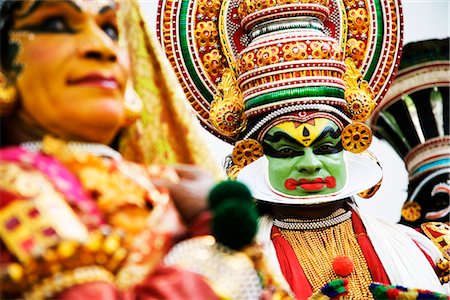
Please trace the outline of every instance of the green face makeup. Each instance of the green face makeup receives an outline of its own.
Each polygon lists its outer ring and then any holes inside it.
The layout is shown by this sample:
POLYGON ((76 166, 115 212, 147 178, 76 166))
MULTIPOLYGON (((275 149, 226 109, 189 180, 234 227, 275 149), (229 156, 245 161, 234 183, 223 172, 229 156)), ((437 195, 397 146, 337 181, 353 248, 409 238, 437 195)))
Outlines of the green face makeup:
POLYGON ((307 122, 302 123, 291 121, 284 122, 274 126, 266 133, 263 139, 264 152, 269 160, 269 181, 274 189, 284 194, 295 196, 325 195, 335 193, 344 187, 347 177, 340 136, 341 131, 335 122, 325 118, 313 118, 307 122))

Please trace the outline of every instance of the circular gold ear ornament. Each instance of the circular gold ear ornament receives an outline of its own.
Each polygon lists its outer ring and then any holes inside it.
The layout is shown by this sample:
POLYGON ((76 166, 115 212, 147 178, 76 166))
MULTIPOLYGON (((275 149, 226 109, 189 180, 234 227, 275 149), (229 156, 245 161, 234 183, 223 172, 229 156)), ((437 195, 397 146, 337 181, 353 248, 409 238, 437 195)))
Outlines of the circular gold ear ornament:
POLYGON ((413 222, 419 219, 421 215, 421 206, 416 202, 412 202, 412 201, 404 204, 402 208, 401 214, 404 219, 409 222, 413 222))
POLYGON ((366 124, 359 122, 353 122, 345 127, 341 134, 342 140, 342 144, 345 150, 349 151, 356 154, 360 153, 368 149, 371 143, 372 139, 372 133, 370 128, 366 124))
POLYGON ((261 145, 257 140, 251 139, 246 139, 238 142, 235 146, 232 153, 232 160, 234 164, 241 168, 242 168, 251 163, 255 161, 259 158, 263 156, 263 149, 261 145))

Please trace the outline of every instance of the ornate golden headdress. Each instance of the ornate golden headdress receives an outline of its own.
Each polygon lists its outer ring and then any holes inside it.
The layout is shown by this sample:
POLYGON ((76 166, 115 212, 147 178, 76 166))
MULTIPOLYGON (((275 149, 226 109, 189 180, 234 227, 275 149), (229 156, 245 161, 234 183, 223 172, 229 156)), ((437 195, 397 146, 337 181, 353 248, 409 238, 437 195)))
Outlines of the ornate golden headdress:
POLYGON ((207 129, 224 140, 242 148, 242 141, 257 138, 259 132, 279 116, 311 110, 321 111, 341 119, 346 126, 342 134, 344 149, 358 153, 368 148, 371 140, 371 130, 363 123, 371 114, 376 104, 386 92, 400 56, 401 38, 401 9, 397 0, 376 1, 301 0, 230 0, 172 1, 160 0, 158 30, 160 39, 190 102, 197 112, 198 117, 207 129))

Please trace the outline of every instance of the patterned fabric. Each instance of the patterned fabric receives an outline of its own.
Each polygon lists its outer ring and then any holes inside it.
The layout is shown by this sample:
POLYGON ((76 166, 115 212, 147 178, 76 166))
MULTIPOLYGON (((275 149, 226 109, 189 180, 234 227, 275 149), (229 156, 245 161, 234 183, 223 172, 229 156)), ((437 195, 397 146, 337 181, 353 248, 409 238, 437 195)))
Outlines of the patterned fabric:
MULTIPOLYGON (((173 237, 183 232, 179 217, 169 199, 167 192, 156 189, 149 180, 155 176, 152 168, 147 169, 140 165, 77 151, 56 140, 51 140, 48 144, 44 141, 43 148, 45 152, 31 152, 17 147, 0 149, 0 190, 2 196, 0 200, 0 234, 2 242, 6 247, 8 255, 2 254, 2 268, 6 274, 2 279, 2 286, 8 286, 1 293, 11 296, 17 295, 31 287, 35 287, 32 295, 37 295, 39 281, 31 281, 34 275, 36 279, 50 277, 55 272, 66 275, 66 282, 77 283, 70 271, 85 269, 86 276, 109 282, 113 273, 117 287, 129 287, 143 280, 156 263, 172 244, 173 237), (122 194, 120 188, 125 188, 126 193, 122 194)), ((52 292, 56 292, 62 288, 55 285, 52 292)), ((164 170, 160 169, 157 176, 164 174, 164 170)))
POLYGON ((378 283, 373 283, 370 287, 375 299, 409 299, 413 300, 418 299, 416 300, 424 299, 431 300, 433 299, 446 300, 450 299, 450 297, 444 294, 420 289, 410 289, 397 285, 396 286, 392 285, 385 285, 378 283))

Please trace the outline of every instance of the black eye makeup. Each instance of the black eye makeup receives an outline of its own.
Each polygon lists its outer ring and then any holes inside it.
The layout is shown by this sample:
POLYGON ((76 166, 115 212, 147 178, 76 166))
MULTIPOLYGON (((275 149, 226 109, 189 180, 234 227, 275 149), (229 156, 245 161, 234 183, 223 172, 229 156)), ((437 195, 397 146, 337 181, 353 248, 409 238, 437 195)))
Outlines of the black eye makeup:
POLYGON ((101 26, 101 27, 105 34, 109 36, 113 41, 117 41, 119 37, 119 33, 118 29, 116 25, 111 23, 107 23, 101 26))
POLYGON ((339 142, 335 145, 332 143, 328 142, 321 145, 317 145, 313 151, 314 154, 320 155, 333 154, 341 152, 343 149, 342 144, 343 143, 339 142))
POLYGON ((60 33, 75 33, 75 30, 69 26, 67 19, 64 15, 53 15, 46 17, 40 22, 34 25, 29 26, 25 26, 23 29, 35 32, 60 33))
POLYGON ((263 150, 266 155, 277 158, 290 158, 298 156, 304 155, 304 151, 292 148, 293 147, 285 146, 280 146, 274 145, 273 147, 270 143, 263 142, 263 150))
POLYGON ((287 134, 283 132, 275 132, 273 135, 267 134, 264 139, 262 144, 264 153, 269 156, 279 158, 286 158, 298 156, 304 154, 303 148, 295 139, 291 137, 287 134))
MULTIPOLYGON (((13 29, 17 31, 29 31, 35 33, 69 34, 78 33, 85 14, 92 13, 84 10, 71 1, 44 1, 36 4, 27 13, 17 17, 16 24, 13 29)), ((98 27, 113 41, 117 41, 119 35, 115 11, 113 5, 106 5, 98 10, 94 15, 98 27)))

